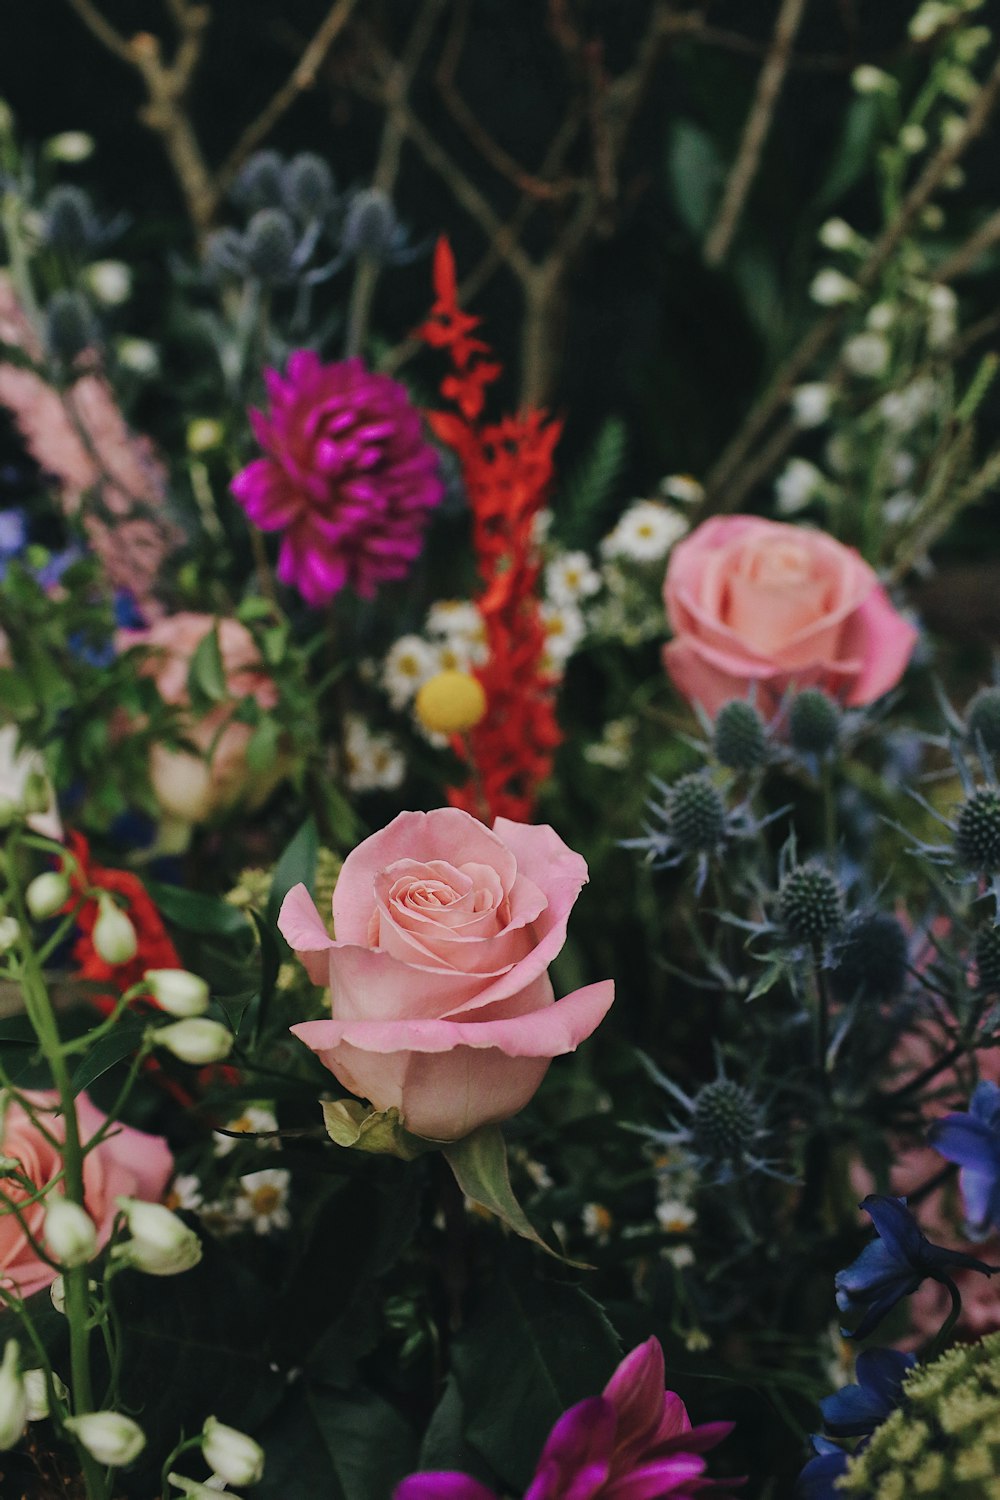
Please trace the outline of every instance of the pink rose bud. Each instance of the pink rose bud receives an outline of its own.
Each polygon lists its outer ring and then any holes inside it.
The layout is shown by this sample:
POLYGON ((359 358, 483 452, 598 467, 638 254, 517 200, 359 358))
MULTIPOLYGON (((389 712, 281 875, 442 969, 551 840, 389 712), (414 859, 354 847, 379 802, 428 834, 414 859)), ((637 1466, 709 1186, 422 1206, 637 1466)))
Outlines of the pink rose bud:
POLYGON ((278 926, 314 981, 332 987, 332 1019, 300 1023, 291 1029, 348 1089, 383 1111, 396 1108, 408 1132, 431 1140, 455 1141, 484 1124, 509 1119, 533 1097, 554 1057, 572 1051, 594 1031, 613 1003, 614 983, 604 980, 556 1001, 547 969, 564 945, 569 914, 587 878, 587 864, 549 828, 498 819, 492 831, 462 810, 447 808, 429 812, 406 812, 357 847, 345 860, 332 898, 336 940, 331 939, 304 886, 294 887, 283 903, 278 926))

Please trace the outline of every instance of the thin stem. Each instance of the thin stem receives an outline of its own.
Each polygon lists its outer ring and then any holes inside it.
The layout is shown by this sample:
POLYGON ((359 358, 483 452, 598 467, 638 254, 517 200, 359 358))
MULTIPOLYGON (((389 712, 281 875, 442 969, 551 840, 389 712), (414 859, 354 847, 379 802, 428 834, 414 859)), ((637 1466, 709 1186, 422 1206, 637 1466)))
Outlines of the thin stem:
POLYGON ((827 1058, 829 1047, 829 1026, 830 1006, 826 976, 822 963, 822 954, 819 940, 813 942, 813 968, 816 991, 815 1032, 816 1063, 824 1095, 829 1095, 829 1079, 827 1067, 827 1058))
POLYGON ((961 1295, 955 1282, 946 1276, 939 1279, 949 1292, 951 1300, 949 1311, 944 1322, 938 1332, 922 1352, 921 1357, 922 1362, 926 1362, 944 1349, 957 1323, 962 1311, 961 1295))

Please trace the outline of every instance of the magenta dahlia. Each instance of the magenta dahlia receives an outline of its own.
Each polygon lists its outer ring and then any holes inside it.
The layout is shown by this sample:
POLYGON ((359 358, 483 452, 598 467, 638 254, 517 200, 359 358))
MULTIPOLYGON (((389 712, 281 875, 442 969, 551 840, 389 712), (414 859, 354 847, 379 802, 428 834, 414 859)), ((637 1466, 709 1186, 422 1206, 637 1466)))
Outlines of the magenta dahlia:
POLYGON ((292 353, 284 377, 274 369, 264 372, 271 411, 249 413, 254 433, 266 456, 249 464, 232 480, 231 491, 253 524, 265 531, 283 531, 277 570, 280 581, 295 587, 310 606, 324 605, 347 585, 364 598, 372 597, 380 583, 403 578, 420 552, 430 511, 440 503, 444 493, 435 452, 425 438, 421 416, 402 385, 383 374, 368 371, 359 358, 325 365, 311 350, 292 353))

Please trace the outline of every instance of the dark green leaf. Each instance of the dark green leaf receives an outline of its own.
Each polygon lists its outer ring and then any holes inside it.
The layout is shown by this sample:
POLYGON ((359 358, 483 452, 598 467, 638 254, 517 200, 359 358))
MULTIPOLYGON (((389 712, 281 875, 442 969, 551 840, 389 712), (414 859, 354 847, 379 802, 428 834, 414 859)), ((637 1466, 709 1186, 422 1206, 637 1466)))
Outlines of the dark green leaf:
POLYGON ((700 240, 706 232, 716 205, 724 174, 724 168, 716 147, 708 133, 690 120, 682 119, 675 122, 670 133, 667 150, 667 173, 676 210, 689 231, 700 240))
POLYGON ((204 699, 217 703, 225 700, 228 695, 225 670, 222 659, 217 626, 213 626, 201 641, 192 656, 188 673, 188 686, 193 700, 204 699))
POLYGON ((296 884, 303 883, 311 892, 313 888, 319 844, 318 831, 314 818, 309 815, 286 847, 279 859, 275 869, 267 909, 266 920, 275 927, 282 902, 287 894, 296 884))
POLYGON ((859 179, 871 165, 882 118, 882 102, 876 95, 862 95, 854 98, 848 107, 841 135, 826 174, 815 199, 815 207, 822 212, 835 204, 859 179))
POLYGON ((150 895, 165 918, 183 930, 204 935, 233 936, 248 931, 247 918, 243 912, 214 896, 148 880, 146 884, 150 895))
POLYGON ((97 1041, 94 1045, 81 1059, 72 1077, 73 1092, 78 1094, 89 1087, 106 1072, 136 1051, 140 1045, 148 1024, 146 1020, 134 1016, 122 1015, 112 1031, 97 1041))
POLYGON ((307 1393, 309 1409, 325 1443, 345 1500, 388 1500, 396 1484, 416 1466, 417 1446, 411 1429, 394 1407, 373 1392, 357 1386, 348 1393, 311 1386, 307 1393))

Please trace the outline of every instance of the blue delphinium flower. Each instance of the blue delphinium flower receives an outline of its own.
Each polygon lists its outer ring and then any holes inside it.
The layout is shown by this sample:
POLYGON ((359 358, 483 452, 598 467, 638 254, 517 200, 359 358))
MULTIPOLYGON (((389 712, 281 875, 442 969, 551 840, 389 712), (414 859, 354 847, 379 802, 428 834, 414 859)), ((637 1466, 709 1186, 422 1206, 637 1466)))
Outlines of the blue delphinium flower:
POLYGON ((971 1096, 968 1112, 951 1113, 933 1124, 929 1133, 929 1142, 944 1158, 961 1165, 960 1181, 967 1217, 974 1232, 984 1234, 990 1226, 1000 1229, 1000 1087, 990 1081, 981 1081, 971 1096))
POLYGON ((869 1194, 859 1205, 872 1219, 879 1237, 866 1246, 851 1265, 837 1274, 835 1281, 837 1306, 844 1313, 863 1313, 854 1331, 843 1330, 845 1337, 865 1338, 902 1298, 911 1294, 927 1279, 936 1280, 948 1288, 955 1302, 959 1297, 949 1270, 960 1268, 974 1269, 991 1276, 997 1269, 963 1253, 935 1245, 925 1237, 903 1199, 869 1194))
POLYGON ((857 1383, 846 1386, 820 1403, 828 1437, 817 1435, 812 1440, 816 1455, 805 1467, 800 1475, 796 1493, 800 1500, 832 1500, 837 1493, 836 1482, 846 1471, 850 1451, 830 1441, 829 1437, 853 1437, 861 1440, 853 1451, 859 1451, 875 1430, 900 1403, 905 1375, 916 1365, 915 1355, 888 1349, 874 1349, 861 1352, 856 1363, 857 1383))

